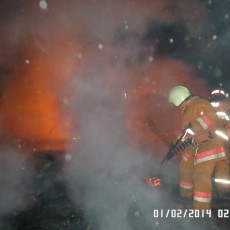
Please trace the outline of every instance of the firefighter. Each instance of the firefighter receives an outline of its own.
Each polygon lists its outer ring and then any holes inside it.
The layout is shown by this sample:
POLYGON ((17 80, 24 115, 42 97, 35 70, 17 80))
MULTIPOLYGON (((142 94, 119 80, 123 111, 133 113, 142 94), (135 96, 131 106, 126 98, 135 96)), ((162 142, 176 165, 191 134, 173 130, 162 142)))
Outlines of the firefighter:
POLYGON ((222 120, 227 130, 226 131, 226 132, 229 138, 230 136, 230 99, 229 101, 228 96, 223 89, 216 89, 211 92, 209 99, 217 114, 218 118, 222 120))
MULTIPOLYGON (((225 143, 226 144, 225 148, 227 152, 228 162, 229 164, 230 150, 229 142, 230 134, 230 101, 228 98, 228 96, 223 89, 219 88, 217 88, 212 91, 209 98, 210 101, 215 110, 218 117, 223 124, 226 129, 225 133, 226 137, 222 136, 227 140, 225 143)), ((227 169, 223 168, 217 168, 217 174, 222 174, 226 171, 227 171, 226 176, 222 178, 216 177, 215 179, 217 187, 219 191, 220 197, 222 196, 226 196, 227 195, 222 192, 226 191, 228 192, 230 191, 230 187, 229 182, 230 184, 229 166, 227 169), (220 172, 223 171, 223 173, 220 172)))
MULTIPOLYGON (((188 138, 193 138, 195 144, 190 147, 189 159, 191 160, 187 166, 191 165, 191 171, 186 176, 184 182, 181 180, 181 185, 190 189, 190 194, 187 193, 188 196, 193 194, 193 209, 211 209, 212 193, 212 175, 216 167, 226 167, 228 166, 225 148, 223 139, 216 135, 216 131, 223 131, 222 123, 220 123, 214 109, 209 101, 197 96, 193 96, 187 88, 183 86, 176 86, 169 92, 169 102, 173 104, 181 109, 183 123, 183 127, 189 129, 188 138)), ((180 169, 180 174, 184 171, 180 169)), ((179 166, 183 168, 182 165, 179 166)))
POLYGON ((223 123, 226 129, 226 133, 229 138, 230 136, 230 101, 228 98, 228 94, 226 94, 224 90, 220 88, 213 90, 210 95, 209 99, 211 103, 215 110, 218 117, 223 123))

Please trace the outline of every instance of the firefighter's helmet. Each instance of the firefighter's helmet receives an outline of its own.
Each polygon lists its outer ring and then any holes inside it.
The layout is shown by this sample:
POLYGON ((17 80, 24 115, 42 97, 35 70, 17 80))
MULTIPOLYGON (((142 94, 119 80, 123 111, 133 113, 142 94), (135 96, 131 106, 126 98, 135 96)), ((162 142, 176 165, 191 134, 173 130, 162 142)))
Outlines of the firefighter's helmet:
POLYGON ((210 95, 209 100, 212 102, 220 102, 226 99, 227 96, 226 95, 225 91, 223 89, 219 88, 214 90, 213 90, 210 95))
POLYGON ((180 106, 182 102, 188 98, 190 95, 191 97, 191 93, 186 87, 182 86, 177 86, 172 89, 171 90, 169 94, 169 97, 168 98, 170 103, 172 103, 176 106, 180 106))

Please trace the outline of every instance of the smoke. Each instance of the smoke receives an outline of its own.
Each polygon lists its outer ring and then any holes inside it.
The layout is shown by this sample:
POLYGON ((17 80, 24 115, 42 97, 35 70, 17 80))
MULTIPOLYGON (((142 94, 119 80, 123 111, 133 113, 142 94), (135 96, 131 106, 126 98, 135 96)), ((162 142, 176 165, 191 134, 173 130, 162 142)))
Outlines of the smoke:
MULTIPOLYGON (((95 59, 89 58, 88 65, 92 68, 88 69, 81 69, 81 77, 73 87, 75 88, 76 99, 72 105, 72 110, 77 111, 77 115, 79 120, 79 127, 72 132, 79 138, 77 142, 72 145, 66 155, 65 175, 68 183, 70 195, 75 205, 83 210, 89 229, 145 229, 157 228, 172 229, 171 220, 164 221, 158 218, 154 218, 153 214, 154 210, 182 208, 173 201, 166 191, 156 188, 147 187, 143 179, 147 175, 163 176, 163 183, 169 183, 168 192, 173 192, 173 188, 177 182, 176 166, 174 164, 170 165, 166 168, 160 168, 159 163, 162 158, 161 148, 156 143, 159 134, 156 129, 152 129, 156 137, 153 136, 155 145, 152 146, 151 151, 141 148, 136 148, 132 141, 133 135, 130 136, 127 131, 126 116, 132 120, 131 116, 126 114, 127 104, 122 93, 126 80, 125 75, 121 75, 120 66, 112 69, 111 73, 112 85, 107 83, 107 72, 100 68, 100 60, 95 63, 95 59), (114 80, 120 71, 120 82, 114 80)), ((198 229, 202 229, 203 222, 190 224, 191 220, 179 220, 175 228, 182 227, 192 228, 196 224, 198 229)), ((142 93, 135 91, 139 95, 148 95, 149 93, 146 89, 142 91, 145 85, 138 84, 142 93)), ((169 60, 165 60, 169 72, 176 78, 170 70, 169 60)), ((141 110, 142 107, 138 104, 138 109, 142 112, 147 112, 141 110)), ((137 126, 136 131, 144 131, 137 126)), ((103 60, 103 64, 107 65, 108 61, 103 60)), ((184 66, 177 68, 182 71, 184 66)), ((132 111, 138 112, 132 108, 128 108, 132 111)), ((185 68, 184 73, 190 72, 185 68)), ((156 114, 157 107, 152 114, 156 114)), ((173 60, 171 64, 175 67, 173 60)), ((156 84, 160 85, 160 80, 156 84)), ((188 81, 187 77, 184 81, 188 81)), ((140 102, 144 103, 144 99, 140 102)))
MULTIPOLYGON (((179 114, 171 114, 172 109, 167 103, 167 95, 171 87, 180 84, 187 84, 194 88, 194 92, 206 91, 205 84, 187 63, 173 59, 170 54, 159 55, 155 42, 149 43, 149 39, 155 41, 155 33, 149 33, 149 23, 155 25, 180 22, 184 25, 186 37, 195 37, 202 34, 202 25, 205 20, 205 11, 198 1, 191 2, 186 0, 170 1, 108 1, 102 0, 60 1, 46 1, 47 5, 31 2, 21 1, 16 4, 11 0, 12 7, 9 15, 4 15, 4 24, 0 25, 4 33, 1 54, 1 100, 1 107, 4 112, 1 116, 3 131, 9 135, 19 137, 26 142, 32 142, 36 149, 59 149, 60 142, 70 143, 66 157, 65 172, 66 180, 72 200, 84 210, 85 217, 92 229, 150 229, 158 224, 152 215, 153 209, 174 208, 175 204, 162 190, 153 190, 145 186, 143 179, 146 175, 159 172, 158 164, 167 143, 175 133, 172 129, 174 124, 179 124, 179 114), (74 125, 65 126, 65 120, 74 125), (169 115, 168 122, 164 122, 164 117, 169 115), (175 123, 170 122, 175 117, 175 123), (159 99, 163 102, 159 106, 159 99)), ((176 170, 173 165, 168 170, 160 171, 168 180, 177 181, 176 170)), ((171 33, 165 45, 170 46, 176 38, 171 33)), ((160 227, 172 229, 171 223, 161 223, 160 227)), ((183 228, 188 224, 178 223, 183 228)), ((178 39, 185 39, 182 35, 178 39)))
POLYGON ((26 207, 31 198, 32 193, 31 188, 30 190, 32 173, 31 166, 28 161, 28 154, 15 149, 4 146, 1 146, 0 151, 0 201, 0 227, 5 230, 4 223, 8 221, 7 217, 15 215, 26 207))
MULTIPOLYGON (((127 132, 127 120, 133 124, 131 114, 146 113, 146 108, 142 110, 144 101, 148 99, 149 95, 155 94, 165 99, 168 91, 175 83, 188 83, 191 78, 197 79, 190 69, 183 64, 165 59, 157 61, 149 62, 149 56, 143 57, 144 48, 140 41, 141 36, 138 31, 133 30, 131 34, 126 35, 120 34, 115 42, 108 40, 96 49, 90 50, 87 57, 83 56, 84 62, 79 71, 78 79, 73 86, 75 95, 71 104, 71 110, 77 112, 76 116, 79 120, 79 127, 72 132, 80 138, 70 149, 67 155, 72 157, 66 164, 66 175, 70 190, 70 194, 77 207, 82 208, 90 229, 150 229, 154 226, 158 227, 158 222, 154 219, 152 214, 154 209, 174 207, 175 203, 163 191, 147 188, 144 182, 144 176, 154 173, 161 173, 172 180, 172 184, 176 182, 176 176, 172 173, 177 170, 172 167, 162 172, 159 168, 159 162, 157 142, 159 133, 154 129, 150 130, 154 132, 153 141, 155 145, 151 149, 151 154, 143 148, 135 148, 131 140, 135 132, 143 132, 144 130, 134 126, 135 131, 131 131, 131 138, 127 132), (145 85, 149 85, 149 90, 145 90, 145 85), (167 77, 168 85, 163 83, 167 77), (123 97, 125 92, 128 98, 123 97), (153 86, 154 81, 156 86, 153 86)), ((154 108, 150 114, 154 116, 161 108, 157 108, 158 96, 151 101, 154 108)), ((165 229, 172 228, 169 220, 166 224, 161 222, 160 227, 165 229)), ((117 25, 112 31, 108 30, 109 37, 113 37, 117 30, 117 25)), ((146 119, 140 116, 142 125, 146 123, 146 119)))
MULTIPOLYGON (((137 151, 130 143, 125 130, 125 126, 123 116, 123 105, 115 93, 121 91, 113 87, 108 90, 100 80, 90 77, 90 81, 84 80, 80 81, 76 86, 78 98, 87 98, 81 103, 77 103, 78 113, 81 125, 77 131, 80 139, 68 152, 72 158, 66 165, 66 174, 69 184, 71 196, 76 205, 84 210, 85 217, 89 223, 89 228, 98 229, 131 229, 135 225, 134 229, 138 229, 141 226, 148 229, 150 225, 151 207, 158 206, 161 195, 157 192, 153 193, 145 186, 144 177, 150 170, 150 166, 148 163, 151 157, 142 153, 137 151), (138 223, 133 222, 134 218, 138 223)), ((152 163, 151 167, 158 163, 156 158, 152 163)), ((92 71, 96 69, 91 67, 92 71)))

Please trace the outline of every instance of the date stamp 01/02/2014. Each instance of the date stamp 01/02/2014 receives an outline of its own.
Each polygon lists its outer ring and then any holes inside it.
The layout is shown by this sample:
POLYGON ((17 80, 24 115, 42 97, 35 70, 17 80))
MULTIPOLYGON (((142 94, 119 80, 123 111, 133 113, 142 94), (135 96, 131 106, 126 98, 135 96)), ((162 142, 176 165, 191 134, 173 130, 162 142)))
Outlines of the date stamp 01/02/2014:
MULTIPOLYGON (((153 218, 211 218, 214 216, 211 209, 206 210, 192 209, 154 209, 153 212, 153 218)), ((230 210, 228 209, 218 209, 215 213, 215 217, 220 218, 229 218, 230 216, 230 210)))

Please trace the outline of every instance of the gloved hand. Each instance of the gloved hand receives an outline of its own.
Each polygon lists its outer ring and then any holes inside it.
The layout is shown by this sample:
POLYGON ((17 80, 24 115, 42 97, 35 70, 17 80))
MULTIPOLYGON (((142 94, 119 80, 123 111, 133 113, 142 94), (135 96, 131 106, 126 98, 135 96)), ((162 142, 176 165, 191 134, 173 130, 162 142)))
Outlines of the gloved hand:
POLYGON ((195 132, 194 132, 191 124, 189 123, 182 131, 182 136, 184 136, 183 140, 184 139, 193 138, 195 134, 195 132))

